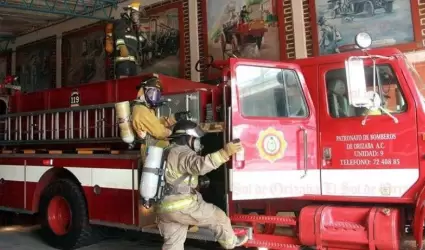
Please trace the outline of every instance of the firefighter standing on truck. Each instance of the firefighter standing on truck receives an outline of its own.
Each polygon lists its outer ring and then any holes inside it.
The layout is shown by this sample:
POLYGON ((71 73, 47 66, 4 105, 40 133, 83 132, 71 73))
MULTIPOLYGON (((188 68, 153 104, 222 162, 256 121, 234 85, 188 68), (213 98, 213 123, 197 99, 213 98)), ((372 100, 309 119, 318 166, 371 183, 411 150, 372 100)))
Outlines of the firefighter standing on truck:
POLYGON ((121 18, 115 21, 111 24, 107 25, 106 30, 106 50, 109 54, 113 54, 115 67, 115 74, 116 78, 124 78, 137 75, 138 73, 138 63, 139 53, 141 52, 142 44, 144 40, 140 33, 140 18, 145 15, 145 11, 140 5, 140 3, 135 2, 124 8, 125 12, 121 14, 121 18))
POLYGON ((168 146, 168 141, 166 140, 172 133, 170 129, 177 121, 184 119, 188 119, 189 112, 178 112, 168 117, 157 118, 155 111, 155 108, 161 105, 162 99, 161 101, 162 84, 156 76, 146 81, 142 82, 138 88, 137 98, 132 109, 132 126, 138 137, 140 139, 144 141, 141 146, 141 156, 143 163, 145 159, 147 147, 152 145, 155 146, 164 147, 168 146))
POLYGON ((240 237, 236 236, 231 225, 230 220, 223 210, 212 204, 205 202, 200 194, 195 189, 198 184, 198 177, 206 174, 218 168, 225 163, 235 154, 241 150, 242 146, 240 142, 230 142, 222 149, 203 157, 197 154, 201 149, 200 138, 205 134, 202 130, 196 123, 186 120, 181 120, 175 125, 171 136, 172 144, 166 148, 164 158, 166 159, 165 174, 165 182, 166 182, 163 200, 157 206, 157 210, 159 222, 159 229, 164 239, 164 244, 161 250, 183 250, 189 225, 196 225, 202 227, 206 227, 214 231, 217 240, 224 249, 231 249, 244 245, 248 239, 247 235, 240 237))

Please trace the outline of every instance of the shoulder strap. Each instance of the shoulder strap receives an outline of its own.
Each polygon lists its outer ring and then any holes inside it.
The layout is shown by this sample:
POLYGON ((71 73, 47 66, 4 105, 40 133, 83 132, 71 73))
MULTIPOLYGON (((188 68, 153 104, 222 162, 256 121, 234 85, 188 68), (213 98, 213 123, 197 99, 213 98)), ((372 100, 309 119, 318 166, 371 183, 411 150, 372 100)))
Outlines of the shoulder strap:
POLYGON ((130 101, 130 106, 132 107, 137 105, 141 105, 147 107, 148 109, 147 103, 143 101, 133 100, 134 101, 130 101))
MULTIPOLYGON (((183 182, 190 174, 186 173, 184 174, 175 180, 170 184, 173 186, 177 186, 183 182)), ((170 150, 176 146, 175 144, 172 144, 165 148, 163 156, 164 162, 165 163, 167 161, 170 150)), ((190 181, 189 184, 190 186, 190 181)))

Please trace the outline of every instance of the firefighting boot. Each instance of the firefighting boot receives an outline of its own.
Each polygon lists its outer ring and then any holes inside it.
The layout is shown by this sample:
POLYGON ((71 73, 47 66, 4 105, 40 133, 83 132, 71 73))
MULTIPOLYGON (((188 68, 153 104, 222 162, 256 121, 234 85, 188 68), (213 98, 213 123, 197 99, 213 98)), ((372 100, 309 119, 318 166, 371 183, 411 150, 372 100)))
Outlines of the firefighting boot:
POLYGON ((249 239, 247 235, 243 235, 241 236, 237 236, 236 243, 235 242, 235 247, 239 247, 245 245, 248 241, 249 239))

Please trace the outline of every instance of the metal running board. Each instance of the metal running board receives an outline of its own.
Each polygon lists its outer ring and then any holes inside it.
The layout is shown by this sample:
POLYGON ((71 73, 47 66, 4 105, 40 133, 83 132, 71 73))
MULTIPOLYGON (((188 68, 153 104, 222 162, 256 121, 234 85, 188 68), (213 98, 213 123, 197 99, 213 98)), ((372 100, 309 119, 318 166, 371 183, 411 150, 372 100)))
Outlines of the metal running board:
MULTIPOLYGON (((284 235, 276 235, 273 233, 255 233, 251 239, 247 242, 246 247, 252 247, 272 249, 282 249, 289 250, 294 249, 298 250, 302 248, 298 238, 296 237, 284 235)), ((296 217, 288 216, 279 216, 257 215, 238 214, 234 214, 230 218, 233 223, 237 223, 241 222, 246 223, 250 223, 252 227, 256 227, 257 224, 261 224, 284 225, 293 227, 297 225, 296 217)))
POLYGON ((299 242, 297 238, 288 236, 278 235, 269 235, 255 234, 253 239, 248 241, 245 247, 254 247, 261 248, 274 249, 297 250, 301 249, 301 245, 302 246, 299 242))
POLYGON ((295 217, 285 216, 277 216, 257 215, 236 214, 232 216, 231 217, 231 221, 234 222, 258 223, 266 223, 282 225, 287 225, 294 226, 298 223, 295 217))
MULTIPOLYGON (((211 230, 204 228, 199 228, 199 231, 195 233, 189 232, 187 234, 187 238, 196 240, 205 241, 215 242, 216 240, 214 236, 214 234, 211 230)), ((235 226, 232 227, 235 229, 235 234, 239 235, 241 230, 244 230, 250 240, 252 239, 253 231, 251 227, 235 226)), ((156 224, 152 225, 146 226, 142 228, 142 232, 156 234, 160 234, 160 232, 156 224)))

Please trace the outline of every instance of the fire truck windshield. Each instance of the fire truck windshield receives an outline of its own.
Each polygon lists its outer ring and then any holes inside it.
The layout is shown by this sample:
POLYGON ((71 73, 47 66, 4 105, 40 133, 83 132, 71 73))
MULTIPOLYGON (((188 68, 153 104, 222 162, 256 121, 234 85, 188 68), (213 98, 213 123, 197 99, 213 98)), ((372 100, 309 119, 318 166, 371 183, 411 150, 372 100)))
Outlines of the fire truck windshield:
MULTIPOLYGON (((404 96, 400 89, 398 80, 390 64, 377 64, 375 70, 375 78, 374 75, 374 70, 372 66, 365 66, 365 74, 367 91, 376 91, 380 96, 382 108, 384 108, 390 113, 395 113, 404 112, 406 108, 404 96), (374 81, 376 84, 374 87, 374 81)), ((346 73, 344 68, 329 70, 326 75, 326 82, 328 91, 329 111, 332 117, 346 117, 363 116, 367 113, 365 108, 359 108, 348 104, 346 80, 346 73)))

